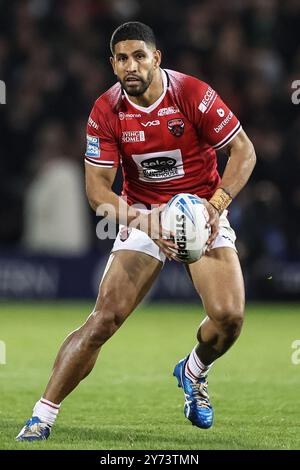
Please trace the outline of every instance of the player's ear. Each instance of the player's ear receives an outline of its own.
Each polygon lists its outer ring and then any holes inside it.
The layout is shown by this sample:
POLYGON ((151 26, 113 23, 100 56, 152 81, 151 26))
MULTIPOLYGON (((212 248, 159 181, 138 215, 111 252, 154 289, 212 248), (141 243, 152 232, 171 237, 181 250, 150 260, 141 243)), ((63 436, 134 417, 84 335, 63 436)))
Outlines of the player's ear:
POLYGON ((114 57, 110 57, 110 62, 112 66, 114 74, 117 75, 115 69, 115 62, 114 57))
POLYGON ((160 50, 156 50, 153 52, 154 66, 156 68, 158 68, 160 66, 161 62, 161 52, 160 50))

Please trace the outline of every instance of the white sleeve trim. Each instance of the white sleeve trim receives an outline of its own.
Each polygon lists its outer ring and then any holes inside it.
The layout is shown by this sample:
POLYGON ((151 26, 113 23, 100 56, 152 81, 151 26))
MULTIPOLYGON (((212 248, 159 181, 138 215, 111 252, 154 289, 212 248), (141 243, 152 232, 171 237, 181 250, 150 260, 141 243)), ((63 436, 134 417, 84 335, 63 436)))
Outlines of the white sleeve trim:
POLYGON ((114 167, 114 163, 115 162, 111 161, 105 164, 101 164, 101 163, 105 163, 105 161, 101 162, 98 163, 94 162, 91 161, 86 158, 85 157, 85 162, 89 164, 90 165, 98 167, 108 168, 112 168, 114 167))
POLYGON ((231 132, 217 144, 212 147, 216 150, 218 150, 220 149, 229 143, 242 129, 240 122, 237 123, 237 124, 231 132))

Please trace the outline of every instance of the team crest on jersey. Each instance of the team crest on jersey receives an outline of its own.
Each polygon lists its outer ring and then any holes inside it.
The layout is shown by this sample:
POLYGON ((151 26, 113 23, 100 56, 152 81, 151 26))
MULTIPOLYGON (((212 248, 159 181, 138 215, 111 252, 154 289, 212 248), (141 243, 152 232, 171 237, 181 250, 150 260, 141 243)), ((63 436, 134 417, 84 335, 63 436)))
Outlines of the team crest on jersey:
POLYGON ((178 137, 182 136, 184 132, 184 123, 183 119, 179 118, 175 118, 167 121, 169 122, 167 123, 169 131, 175 136, 178 137))

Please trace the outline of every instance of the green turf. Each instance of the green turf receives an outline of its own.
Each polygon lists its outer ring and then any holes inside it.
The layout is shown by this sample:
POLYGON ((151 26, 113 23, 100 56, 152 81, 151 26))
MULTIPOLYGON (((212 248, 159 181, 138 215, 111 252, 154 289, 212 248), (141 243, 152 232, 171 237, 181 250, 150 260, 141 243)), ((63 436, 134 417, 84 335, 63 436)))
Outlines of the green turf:
POLYGON ((57 349, 66 334, 81 323, 92 306, 87 304, 0 304, 1 338, 6 343, 7 363, 0 366, 0 423, 0 449, 217 449, 300 449, 299 400, 300 365, 293 365, 291 360, 293 340, 300 339, 300 305, 249 305, 243 334, 233 348, 217 362, 210 375, 209 390, 215 410, 215 424, 210 430, 201 430, 194 427, 183 417, 183 395, 172 376, 173 365, 194 346, 196 328, 204 313, 200 306, 160 305, 141 307, 105 346, 93 372, 65 401, 50 440, 40 443, 18 443, 13 440, 24 421, 31 415, 32 406, 42 393, 57 349))

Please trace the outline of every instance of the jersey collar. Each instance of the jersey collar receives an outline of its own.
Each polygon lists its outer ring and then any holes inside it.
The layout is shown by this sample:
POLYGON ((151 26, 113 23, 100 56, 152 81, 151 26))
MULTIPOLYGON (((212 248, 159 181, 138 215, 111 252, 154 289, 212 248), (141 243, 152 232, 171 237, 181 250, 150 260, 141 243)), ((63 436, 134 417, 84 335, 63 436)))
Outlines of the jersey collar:
POLYGON ((160 69, 163 82, 163 92, 161 96, 151 105, 147 107, 140 106, 132 102, 129 97, 125 90, 123 88, 123 92, 126 98, 130 104, 132 106, 136 109, 142 112, 146 113, 150 113, 161 103, 164 98, 167 91, 168 85, 168 77, 166 72, 162 69, 160 69))

